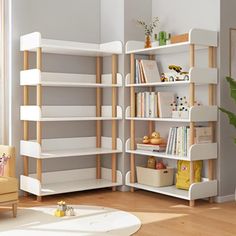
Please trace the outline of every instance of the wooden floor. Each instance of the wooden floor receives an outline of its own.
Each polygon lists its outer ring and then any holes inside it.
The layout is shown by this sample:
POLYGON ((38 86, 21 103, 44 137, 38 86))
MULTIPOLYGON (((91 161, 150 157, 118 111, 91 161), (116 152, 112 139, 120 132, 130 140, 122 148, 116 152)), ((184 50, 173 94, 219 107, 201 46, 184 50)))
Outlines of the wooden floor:
POLYGON ((33 196, 27 197, 28 198, 22 197, 20 200, 19 207, 30 207, 38 205, 48 205, 55 204, 60 200, 65 200, 68 204, 97 205, 115 208, 131 212, 142 220, 142 228, 134 235, 143 236, 147 236, 151 235, 160 236, 228 236, 236 236, 236 203, 234 202, 221 204, 210 204, 204 201, 197 201, 196 207, 190 208, 187 201, 182 200, 161 195, 139 190, 134 193, 126 192, 113 192, 110 190, 99 190, 95 191, 79 192, 78 193, 59 195, 55 196, 44 197, 42 203, 38 203, 33 196))

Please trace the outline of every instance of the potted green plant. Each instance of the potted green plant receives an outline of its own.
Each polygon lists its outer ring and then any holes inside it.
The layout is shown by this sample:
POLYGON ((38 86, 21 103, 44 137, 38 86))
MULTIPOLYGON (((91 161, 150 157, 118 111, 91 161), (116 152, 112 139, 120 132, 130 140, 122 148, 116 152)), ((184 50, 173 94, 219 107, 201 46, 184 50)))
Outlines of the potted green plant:
POLYGON ((152 47, 151 42, 152 35, 155 28, 156 28, 159 21, 158 17, 154 17, 151 23, 147 24, 146 22, 141 20, 137 20, 137 23, 144 28, 145 36, 145 48, 149 48, 152 47))
MULTIPOLYGON (((229 83, 230 87, 231 96, 235 101, 236 103, 236 82, 233 78, 229 77, 226 77, 227 82, 229 83)), ((230 124, 234 126, 236 129, 236 114, 232 113, 232 112, 227 110, 223 108, 219 108, 219 110, 226 114, 228 116, 230 124)), ((236 137, 234 140, 234 141, 236 145, 236 137)))

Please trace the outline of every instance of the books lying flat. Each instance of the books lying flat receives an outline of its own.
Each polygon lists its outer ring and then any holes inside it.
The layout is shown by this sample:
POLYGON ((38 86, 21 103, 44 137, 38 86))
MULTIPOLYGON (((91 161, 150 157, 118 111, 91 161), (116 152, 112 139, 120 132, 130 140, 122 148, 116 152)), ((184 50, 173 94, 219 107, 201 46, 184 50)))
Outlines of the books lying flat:
POLYGON ((138 143, 137 145, 137 149, 140 150, 150 151, 157 152, 164 152, 166 149, 166 145, 160 145, 146 144, 138 143))

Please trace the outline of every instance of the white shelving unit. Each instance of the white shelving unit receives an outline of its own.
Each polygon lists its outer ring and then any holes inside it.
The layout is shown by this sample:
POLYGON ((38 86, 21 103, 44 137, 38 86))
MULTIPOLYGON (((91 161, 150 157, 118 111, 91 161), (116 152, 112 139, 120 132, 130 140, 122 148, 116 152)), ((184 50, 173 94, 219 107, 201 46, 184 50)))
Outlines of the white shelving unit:
POLYGON ((48 39, 44 39, 38 31, 21 37, 20 44, 20 48, 24 53, 24 69, 20 75, 20 83, 24 88, 24 103, 20 110, 20 118, 24 123, 24 136, 20 144, 20 151, 24 158, 24 175, 21 175, 20 183, 22 191, 36 195, 39 202, 42 196, 70 192, 109 187, 112 187, 114 191, 116 186, 122 185, 122 177, 121 172, 116 170, 116 154, 122 152, 122 142, 117 136, 117 121, 122 119, 122 110, 120 106, 117 106, 117 89, 122 86, 122 75, 117 72, 117 55, 122 54, 122 43, 118 41, 102 44, 92 44, 48 39), (56 87, 62 87, 95 88, 96 96, 97 100, 95 106, 46 106, 42 104, 42 88, 51 86, 56 87), (42 53, 50 53, 71 55, 96 57, 96 74, 78 74, 62 73, 42 72, 42 53), (42 139, 42 123, 51 121, 96 121, 96 137, 81 137, 49 139, 42 139), (42 165, 42 161, 46 159, 53 159, 76 156, 80 158, 84 157, 96 155, 96 167, 90 168, 51 172, 43 173, 42 165), (102 74, 101 71, 102 62, 101 57, 112 56, 112 74, 102 74), (102 88, 111 88, 112 92, 111 106, 102 106, 101 100, 102 92, 102 88), (112 124, 112 137, 102 137, 101 121, 111 120, 112 124), (29 105, 29 86, 36 86, 37 102, 35 106, 29 105), (101 155, 105 155, 111 157, 112 161, 112 169, 101 168, 101 155), (29 121, 36 121, 36 140, 29 140, 29 121), (29 157, 37 160, 36 174, 28 174, 29 157), (36 52, 36 69, 30 69, 29 67, 29 52, 36 52))
POLYGON ((132 41, 126 42, 126 54, 130 55, 130 73, 126 77, 125 86, 130 88, 130 105, 126 109, 126 119, 130 121, 130 137, 126 142, 126 152, 130 154, 130 170, 126 175, 126 185, 131 187, 132 192, 135 188, 163 194, 184 199, 190 201, 190 206, 194 206, 194 200, 209 197, 211 202, 213 196, 217 196, 217 181, 214 176, 214 165, 213 161, 217 158, 217 142, 202 144, 194 144, 194 126, 196 122, 207 122, 209 126, 214 127, 214 123, 217 122, 217 107, 214 103, 214 95, 215 91, 214 87, 217 83, 218 73, 215 63, 215 52, 218 40, 217 32, 208 30, 196 29, 189 30, 189 41, 181 43, 143 49, 143 42, 132 41), (135 88, 145 87, 151 91, 155 88, 162 87, 170 87, 174 88, 177 86, 189 86, 189 92, 190 103, 189 119, 159 118, 145 118, 135 117, 135 88), (187 156, 175 156, 160 152, 145 151, 136 149, 136 143, 141 139, 135 136, 135 121, 147 121, 149 129, 147 133, 153 133, 155 122, 169 122, 175 123, 180 122, 190 124, 190 148, 187 156), (178 189, 174 186, 162 187, 158 188, 146 185, 140 184, 136 182, 135 165, 135 155, 142 156, 151 156, 175 160, 185 160, 190 162, 190 178, 191 184, 188 191, 178 189), (189 52, 190 60, 189 81, 175 82, 162 82, 142 84, 135 84, 135 55, 148 57, 152 59, 159 55, 180 53, 189 52), (208 160, 208 178, 202 178, 201 183, 194 183, 194 172, 193 170, 194 162, 198 160, 208 160), (196 85, 204 85, 209 87, 209 104, 202 106, 194 106, 196 85), (207 68, 198 68, 195 64, 195 52, 198 50, 208 50, 209 58, 209 63, 207 68))

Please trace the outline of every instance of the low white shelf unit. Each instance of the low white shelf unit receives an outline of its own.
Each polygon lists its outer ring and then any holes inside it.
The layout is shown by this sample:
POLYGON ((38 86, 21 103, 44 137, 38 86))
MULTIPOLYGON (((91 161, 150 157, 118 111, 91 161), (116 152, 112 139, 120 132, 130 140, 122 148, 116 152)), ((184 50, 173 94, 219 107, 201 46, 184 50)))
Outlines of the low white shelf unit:
POLYGON ((24 175, 21 175, 21 189, 27 193, 31 193, 37 196, 39 202, 42 196, 62 193, 109 187, 115 191, 116 186, 122 185, 122 176, 120 171, 117 171, 117 154, 122 152, 122 141, 117 137, 118 121, 122 119, 122 108, 117 105, 117 89, 122 86, 122 76, 118 71, 118 55, 122 53, 123 47, 121 42, 117 41, 100 44, 75 42, 50 39, 43 38, 39 32, 35 32, 20 37, 20 50, 24 52, 24 68, 20 75, 20 83, 24 90, 24 102, 20 109, 20 118, 24 124, 24 135, 21 141, 21 153, 24 159, 24 175), (49 72, 42 71, 42 53, 48 53, 92 57, 96 57, 96 74, 80 74, 49 72), (59 87, 95 88, 96 97, 96 101, 94 105, 86 106, 49 106, 42 104, 43 87, 59 87), (49 122, 68 121, 96 121, 96 137, 76 137, 72 138, 42 139, 42 131, 43 122, 49 122), (71 170, 63 170, 52 172, 44 173, 42 161, 46 159, 53 159, 65 157, 69 158, 73 156, 86 158, 93 155, 96 159, 96 167, 81 169, 71 170), (102 74, 102 57, 111 56, 112 67, 111 74, 102 74), (102 106, 102 88, 111 88, 111 98, 110 105, 102 106), (102 121, 111 121, 111 137, 102 137, 102 121), (29 140, 29 121, 36 121, 36 140, 29 140), (36 105, 29 105, 29 88, 33 86, 36 87, 36 105), (112 159, 111 169, 102 168, 101 158, 103 154, 112 159), (29 52, 36 52, 36 68, 29 68, 29 52), (36 174, 29 174, 29 158, 36 158, 36 174))
POLYGON ((44 172, 42 175, 42 179, 43 180, 39 181, 36 174, 30 174, 29 176, 21 175, 20 180, 21 190, 25 191, 38 196, 42 196, 58 194, 72 192, 88 190, 101 188, 112 187, 122 185, 122 175, 120 171, 116 171, 117 181, 113 182, 111 177, 112 173, 111 169, 102 168, 101 170, 102 178, 98 179, 96 177, 96 168, 86 168, 84 169, 80 169, 70 170, 51 172, 44 172))

